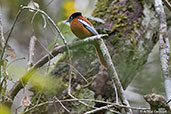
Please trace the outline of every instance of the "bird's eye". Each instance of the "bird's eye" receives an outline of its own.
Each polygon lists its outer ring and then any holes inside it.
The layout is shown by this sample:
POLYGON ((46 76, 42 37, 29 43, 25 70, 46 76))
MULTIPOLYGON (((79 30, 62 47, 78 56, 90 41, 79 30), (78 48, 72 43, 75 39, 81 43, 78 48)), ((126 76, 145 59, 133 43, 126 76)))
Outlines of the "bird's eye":
POLYGON ((71 15, 70 20, 73 20, 73 17, 71 15))

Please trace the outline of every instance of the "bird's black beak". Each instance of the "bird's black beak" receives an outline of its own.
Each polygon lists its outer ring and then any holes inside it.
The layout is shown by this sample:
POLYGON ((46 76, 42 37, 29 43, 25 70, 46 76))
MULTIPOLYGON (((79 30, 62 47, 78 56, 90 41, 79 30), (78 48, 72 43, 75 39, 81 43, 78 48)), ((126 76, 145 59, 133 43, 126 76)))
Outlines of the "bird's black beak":
POLYGON ((67 20, 66 20, 67 23, 71 21, 67 20))

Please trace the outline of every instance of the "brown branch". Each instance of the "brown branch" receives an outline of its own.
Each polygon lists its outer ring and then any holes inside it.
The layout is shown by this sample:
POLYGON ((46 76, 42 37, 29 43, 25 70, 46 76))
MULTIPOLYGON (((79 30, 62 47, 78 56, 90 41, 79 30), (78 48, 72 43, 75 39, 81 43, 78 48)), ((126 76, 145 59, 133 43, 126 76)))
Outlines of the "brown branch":
MULTIPOLYGON (((168 35, 167 29, 166 16, 164 10, 163 5, 161 0, 154 0, 154 6, 159 19, 160 26, 159 31, 160 31, 159 38, 159 42, 160 58, 162 70, 162 73, 165 80, 164 83, 167 100, 170 100, 171 98, 171 78, 170 65, 169 61, 170 55, 170 47, 168 35)), ((171 107, 171 103, 169 103, 170 108, 171 107)))

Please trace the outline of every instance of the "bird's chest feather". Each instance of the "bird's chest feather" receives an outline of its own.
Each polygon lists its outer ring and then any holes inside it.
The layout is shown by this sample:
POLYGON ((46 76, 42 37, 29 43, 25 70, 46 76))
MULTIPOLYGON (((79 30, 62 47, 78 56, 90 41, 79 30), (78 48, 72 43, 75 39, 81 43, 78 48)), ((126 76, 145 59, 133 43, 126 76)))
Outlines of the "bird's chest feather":
POLYGON ((83 39, 87 37, 94 35, 82 25, 84 24, 82 24, 76 19, 75 19, 71 22, 70 27, 72 31, 79 39, 83 39))

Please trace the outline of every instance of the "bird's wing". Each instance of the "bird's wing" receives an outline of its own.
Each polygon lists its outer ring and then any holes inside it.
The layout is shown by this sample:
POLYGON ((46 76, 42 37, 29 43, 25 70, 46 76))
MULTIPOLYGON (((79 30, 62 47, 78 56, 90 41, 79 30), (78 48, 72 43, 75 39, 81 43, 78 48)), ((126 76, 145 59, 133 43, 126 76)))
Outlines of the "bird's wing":
POLYGON ((95 35, 98 35, 98 33, 93 26, 92 26, 85 21, 79 18, 78 17, 78 21, 82 24, 83 24, 83 26, 95 35))

